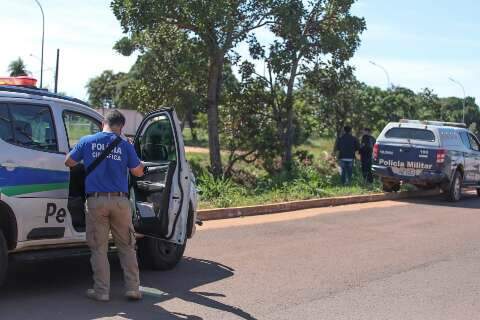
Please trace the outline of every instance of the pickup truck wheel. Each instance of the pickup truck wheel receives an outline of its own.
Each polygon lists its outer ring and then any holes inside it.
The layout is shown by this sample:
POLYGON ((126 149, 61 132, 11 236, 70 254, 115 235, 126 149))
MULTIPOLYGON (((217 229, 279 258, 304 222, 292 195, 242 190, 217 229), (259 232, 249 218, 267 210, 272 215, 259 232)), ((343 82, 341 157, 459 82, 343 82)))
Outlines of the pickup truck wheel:
POLYGON ((461 198, 462 182, 463 181, 461 173, 458 171, 456 171, 453 176, 452 180, 449 187, 446 191, 446 197, 448 201, 455 202, 460 200, 461 198))
POLYGON ((8 252, 7 243, 2 231, 0 229, 0 288, 4 282, 5 279, 8 266, 8 252))
POLYGON ((384 192, 398 192, 400 189, 400 184, 383 183, 382 188, 384 192))
POLYGON ((144 267, 155 270, 169 270, 174 268, 182 258, 185 250, 187 241, 182 245, 177 244, 157 239, 147 237, 138 241, 138 253, 141 266, 144 267))
POLYGON ((388 184, 385 184, 385 182, 382 186, 382 190, 385 192, 393 192, 392 185, 388 184))

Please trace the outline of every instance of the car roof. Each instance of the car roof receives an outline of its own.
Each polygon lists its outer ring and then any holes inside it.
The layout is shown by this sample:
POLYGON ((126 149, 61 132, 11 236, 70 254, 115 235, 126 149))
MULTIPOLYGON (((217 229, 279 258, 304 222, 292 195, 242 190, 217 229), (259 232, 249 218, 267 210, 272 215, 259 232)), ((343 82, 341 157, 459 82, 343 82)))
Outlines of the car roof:
POLYGON ((0 85, 0 97, 12 98, 23 98, 41 100, 48 98, 58 99, 79 104, 90 108, 89 104, 79 99, 71 97, 65 96, 50 92, 48 90, 36 88, 13 86, 0 85))
POLYGON ((467 127, 460 124, 453 123, 443 122, 445 123, 429 121, 422 122, 421 120, 417 122, 391 122, 386 126, 389 128, 399 127, 400 128, 406 128, 429 129, 443 129, 463 131, 468 131, 467 127))

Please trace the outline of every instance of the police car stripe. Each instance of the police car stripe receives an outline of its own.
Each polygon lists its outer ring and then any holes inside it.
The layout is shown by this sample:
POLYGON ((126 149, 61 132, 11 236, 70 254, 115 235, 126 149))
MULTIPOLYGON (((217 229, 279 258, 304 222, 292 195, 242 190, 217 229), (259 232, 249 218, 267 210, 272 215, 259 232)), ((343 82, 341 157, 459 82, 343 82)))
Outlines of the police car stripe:
POLYGON ((0 192, 5 195, 10 197, 29 194, 41 192, 54 191, 62 189, 68 189, 70 183, 55 183, 51 184, 42 184, 24 185, 5 187, 0 187, 0 192))
POLYGON ((0 169, 0 188, 7 187, 17 186, 22 185, 51 184, 60 183, 68 183, 70 174, 69 171, 63 171, 42 169, 22 167, 15 168, 15 170, 10 171, 6 168, 2 167, 0 169))
POLYGON ((6 196, 15 196, 32 194, 42 192, 42 193, 57 190, 68 189, 69 185, 69 171, 63 171, 43 169, 23 167, 18 167, 11 171, 6 168, 2 167, 0 169, 0 193, 6 196))

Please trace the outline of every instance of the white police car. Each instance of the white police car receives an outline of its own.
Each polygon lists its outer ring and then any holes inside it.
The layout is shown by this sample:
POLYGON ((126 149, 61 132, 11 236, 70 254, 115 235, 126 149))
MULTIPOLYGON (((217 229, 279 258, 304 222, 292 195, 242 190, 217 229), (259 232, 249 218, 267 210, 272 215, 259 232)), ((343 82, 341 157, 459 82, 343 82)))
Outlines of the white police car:
MULTIPOLYGON (((70 254, 85 250, 84 168, 81 164, 70 170, 64 166, 65 156, 83 136, 101 131, 102 116, 82 101, 58 95, 32 87, 36 80, 26 77, 0 79, 0 285, 5 277, 9 259, 15 258, 70 254)), ((134 144, 138 155, 149 169, 148 174, 141 178, 131 178, 130 196, 133 206, 132 218, 138 235, 138 251, 140 260, 144 265, 156 269, 169 269, 175 266, 182 257, 187 241, 195 232, 197 197, 194 177, 185 158, 184 144, 178 119, 174 110, 166 108, 148 114, 141 123, 134 139, 134 144)))
POLYGON ((480 196, 480 143, 475 135, 467 130, 465 124, 434 121, 402 120, 398 122, 388 123, 379 136, 373 152, 373 170, 381 179, 385 191, 399 191, 401 183, 408 183, 424 189, 439 187, 443 190, 448 200, 457 202, 461 197, 461 191, 463 187, 475 187, 480 196))

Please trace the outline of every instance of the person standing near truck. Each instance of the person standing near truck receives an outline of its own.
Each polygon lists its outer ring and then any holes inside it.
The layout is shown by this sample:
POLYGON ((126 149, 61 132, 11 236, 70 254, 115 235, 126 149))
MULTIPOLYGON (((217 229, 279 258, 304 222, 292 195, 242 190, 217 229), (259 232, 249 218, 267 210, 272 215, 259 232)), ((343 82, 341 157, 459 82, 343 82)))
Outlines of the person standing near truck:
POLYGON ((364 128, 363 133, 361 140, 359 153, 360 153, 361 162, 363 178, 364 178, 365 182, 369 183, 373 183, 372 165, 372 161, 373 149, 376 142, 375 138, 371 134, 371 128, 364 128))
POLYGON ((110 268, 107 256, 110 230, 117 247, 121 265, 123 270, 126 290, 125 295, 129 300, 138 300, 142 298, 139 288, 139 271, 135 247, 135 239, 130 201, 128 197, 128 169, 134 176, 142 176, 144 172, 144 167, 140 161, 132 144, 120 137, 125 123, 125 118, 117 109, 107 112, 103 125, 103 131, 89 136, 83 137, 67 156, 65 162, 66 166, 73 167, 83 160, 87 175, 85 186, 87 195, 86 238, 91 251, 91 260, 94 282, 94 287, 86 292, 87 297, 99 301, 108 301, 110 290, 110 268))
POLYGON ((334 153, 338 153, 337 158, 339 162, 341 169, 341 181, 343 185, 349 184, 351 182, 353 173, 353 166, 356 152, 359 150, 359 143, 357 138, 352 135, 352 128, 349 126, 345 126, 343 135, 339 138, 337 138, 334 149, 334 153))

